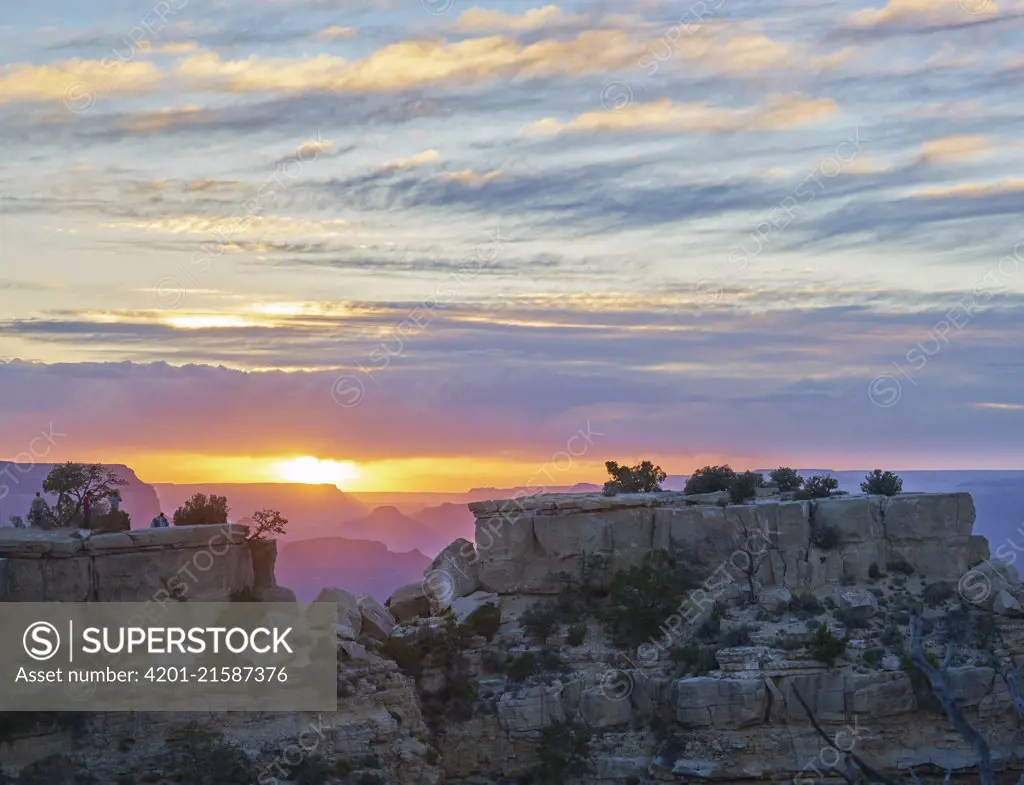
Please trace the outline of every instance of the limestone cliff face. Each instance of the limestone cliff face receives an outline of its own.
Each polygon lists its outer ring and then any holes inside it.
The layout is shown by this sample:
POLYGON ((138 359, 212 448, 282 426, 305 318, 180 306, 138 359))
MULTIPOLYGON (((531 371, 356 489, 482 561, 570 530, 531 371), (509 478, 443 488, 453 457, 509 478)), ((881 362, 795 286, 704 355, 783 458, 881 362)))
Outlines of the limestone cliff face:
MULTIPOLYGON (((52 752, 70 753, 105 783, 166 773, 168 753, 191 722, 223 733, 223 741, 243 750, 251 779, 260 783, 509 783, 532 776, 534 780, 603 784, 704 781, 727 784, 838 779, 829 767, 851 748, 881 769, 905 775, 911 765, 922 775, 948 769, 970 776, 975 754, 951 727, 916 669, 905 660, 910 612, 921 612, 928 633, 926 651, 937 655, 948 633, 959 640, 948 678, 970 722, 987 737, 1000 770, 1020 770, 1024 736, 1003 673, 1024 656, 1024 596, 1017 574, 988 560, 988 543, 972 534, 974 510, 967 494, 858 496, 799 502, 762 499, 755 504, 720 506, 714 497, 667 493, 604 497, 596 494, 540 496, 470 505, 477 519, 476 543, 459 540, 440 553, 421 582, 400 588, 385 606, 341 589, 326 589, 318 599, 338 604, 338 712, 333 715, 265 714, 204 715, 106 714, 89 717, 74 733, 45 725, 7 738, 0 744, 0 760, 13 772, 52 752), (658 619, 657 633, 625 644, 606 623, 622 570, 643 566, 654 552, 666 551, 687 569, 693 585, 658 619), (804 697, 830 736, 824 744, 795 697, 804 697), (823 654, 822 641, 847 640, 846 648, 823 654), (561 609, 539 636, 537 617, 561 609)), ((116 557, 161 576, 178 565, 177 557, 141 540, 122 552, 96 535, 78 546, 45 541, 0 547, 0 558, 7 556, 8 586, 27 595, 80 586, 80 578, 54 578, 70 570, 59 564, 116 557), (42 576, 10 582, 11 563, 18 575, 42 576)), ((156 585, 93 567, 89 581, 104 586, 95 596, 124 597, 156 585)), ((208 586, 210 599, 228 587, 208 586)))

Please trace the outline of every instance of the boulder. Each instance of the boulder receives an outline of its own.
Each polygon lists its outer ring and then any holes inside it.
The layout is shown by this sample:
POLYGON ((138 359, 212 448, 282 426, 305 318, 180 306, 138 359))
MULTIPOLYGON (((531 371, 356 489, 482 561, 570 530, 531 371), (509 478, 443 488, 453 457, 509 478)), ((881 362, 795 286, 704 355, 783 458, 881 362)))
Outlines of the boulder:
POLYGON ((500 599, 498 594, 479 591, 465 597, 459 598, 453 602, 451 607, 452 613, 458 623, 464 623, 475 611, 487 604, 500 605, 500 599))
POLYGON ((628 695, 623 698, 601 686, 589 689, 582 693, 579 710, 584 722, 591 728, 605 728, 629 724, 633 717, 633 711, 628 695))
POLYGON ((775 612, 785 608, 792 601, 792 593, 786 587, 780 586, 778 587, 763 589, 758 595, 758 601, 760 605, 770 612, 775 612))
POLYGON ((278 553, 276 540, 249 542, 249 548, 252 555, 254 578, 254 589, 266 588, 276 586, 275 568, 278 553))
POLYGON ((358 605, 361 615, 361 626, 363 634, 382 642, 388 639, 395 627, 395 621, 387 609, 369 595, 361 597, 358 601, 358 605))
POLYGON ((293 590, 285 587, 277 586, 259 587, 253 589, 253 595, 256 602, 273 603, 297 603, 297 598, 293 590))
POLYGON ((361 631, 363 616, 359 602, 354 595, 342 589, 331 587, 326 587, 318 595, 315 602, 335 603, 337 607, 337 613, 338 623, 346 626, 352 630, 356 637, 361 631))
POLYGON ((553 685, 542 685, 523 688, 513 693, 505 692, 497 702, 497 715, 499 726, 506 731, 529 731, 538 730, 554 723, 561 723, 565 721, 565 714, 562 698, 562 685, 557 682, 553 685))
POLYGON ((836 601, 841 612, 850 612, 856 620, 866 620, 875 616, 878 611, 878 605, 876 597, 870 591, 849 587, 841 587, 836 590, 836 601))
POLYGON ((768 691, 762 679, 727 679, 703 677, 678 680, 675 689, 675 701, 676 717, 679 723, 689 728, 704 727, 713 727, 717 729, 734 729, 759 724, 764 720, 768 691))
POLYGON ((473 544, 461 538, 454 541, 439 554, 424 573, 424 591, 436 609, 444 609, 450 607, 454 600, 471 594, 480 587, 479 568, 479 560, 473 544))
POLYGON ((993 599, 992 608, 995 613, 1005 616, 1014 616, 1019 615, 1022 611, 1022 605, 1010 594, 1004 589, 999 589, 995 594, 993 599))
POLYGON ((431 613, 431 601, 425 592, 423 582, 417 582, 398 588, 384 604, 397 621, 407 621, 419 617, 429 617, 431 613))

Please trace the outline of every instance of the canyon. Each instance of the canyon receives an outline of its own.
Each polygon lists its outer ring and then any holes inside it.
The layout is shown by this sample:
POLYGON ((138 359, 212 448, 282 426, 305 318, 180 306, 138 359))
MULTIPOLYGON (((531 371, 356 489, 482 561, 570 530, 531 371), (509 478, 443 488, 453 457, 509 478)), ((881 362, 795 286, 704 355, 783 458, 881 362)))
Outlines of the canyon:
MULTIPOLYGON (((1024 590, 1013 567, 992 559, 988 541, 974 532, 976 509, 968 493, 904 493, 892 497, 852 495, 800 502, 769 495, 746 504, 730 504, 722 493, 697 496, 665 492, 608 496, 594 493, 550 494, 471 502, 476 536, 451 543, 425 568, 423 578, 396 589, 384 604, 339 585, 325 586, 316 600, 336 603, 338 614, 338 709, 335 714, 166 714, 120 713, 83 715, 72 727, 52 716, 14 724, 6 713, 0 755, 7 775, 26 777, 58 760, 69 784, 87 773, 102 783, 172 782, 184 743, 213 756, 238 755, 238 783, 504 783, 779 782, 840 779, 832 769, 849 749, 891 775, 976 777, 976 751, 956 732, 913 663, 909 620, 921 618, 923 652, 939 662, 950 637, 957 643, 943 672, 961 712, 988 739, 993 765, 1008 778, 1020 776, 1022 736, 1010 672, 1024 657, 1024 590), (824 744, 801 700, 831 740, 824 744)), ((0 533, 0 590, 8 600, 148 598, 163 589, 204 537, 222 537, 232 565, 180 598, 200 601, 253 591, 278 601, 290 593, 274 573, 275 548, 252 549, 238 526, 95 535, 0 533)))

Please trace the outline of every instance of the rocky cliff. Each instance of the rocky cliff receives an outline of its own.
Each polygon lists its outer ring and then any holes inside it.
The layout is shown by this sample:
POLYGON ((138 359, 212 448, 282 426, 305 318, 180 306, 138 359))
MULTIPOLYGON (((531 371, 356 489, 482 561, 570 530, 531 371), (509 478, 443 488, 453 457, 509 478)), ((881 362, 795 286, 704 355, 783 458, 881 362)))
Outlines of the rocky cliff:
POLYGON ((974 505, 966 494, 837 497, 804 503, 767 499, 730 506, 718 497, 663 493, 609 497, 594 494, 542 496, 474 504, 476 542, 456 541, 436 558, 422 580, 396 591, 385 606, 339 589, 326 589, 317 599, 338 604, 338 711, 336 715, 94 715, 69 728, 52 718, 6 733, 0 760, 25 774, 38 759, 61 750, 63 766, 85 768, 105 782, 160 781, 296 783, 496 783, 787 782, 840 779, 833 769, 849 749, 895 776, 952 774, 974 779, 977 754, 953 728, 912 658, 908 621, 922 616, 924 653, 940 660, 950 639, 955 643, 943 675, 965 718, 987 738, 996 768, 1016 782, 1024 742, 1008 672, 1024 655, 1021 585, 1012 569, 988 561, 988 543, 973 535, 974 505), (233 775, 171 779, 196 755, 238 762, 233 775), (811 725, 801 697, 829 741, 811 725))

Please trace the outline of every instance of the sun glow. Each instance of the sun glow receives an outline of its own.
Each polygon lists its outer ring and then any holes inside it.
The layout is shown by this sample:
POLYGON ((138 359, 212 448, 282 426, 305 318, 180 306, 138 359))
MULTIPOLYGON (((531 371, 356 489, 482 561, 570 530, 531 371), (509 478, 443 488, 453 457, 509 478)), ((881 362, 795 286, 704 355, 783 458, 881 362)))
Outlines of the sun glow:
POLYGON ((312 456, 304 456, 280 462, 275 467, 276 473, 282 481, 306 484, 332 484, 340 487, 360 478, 362 473, 353 462, 347 461, 322 460, 312 456))

